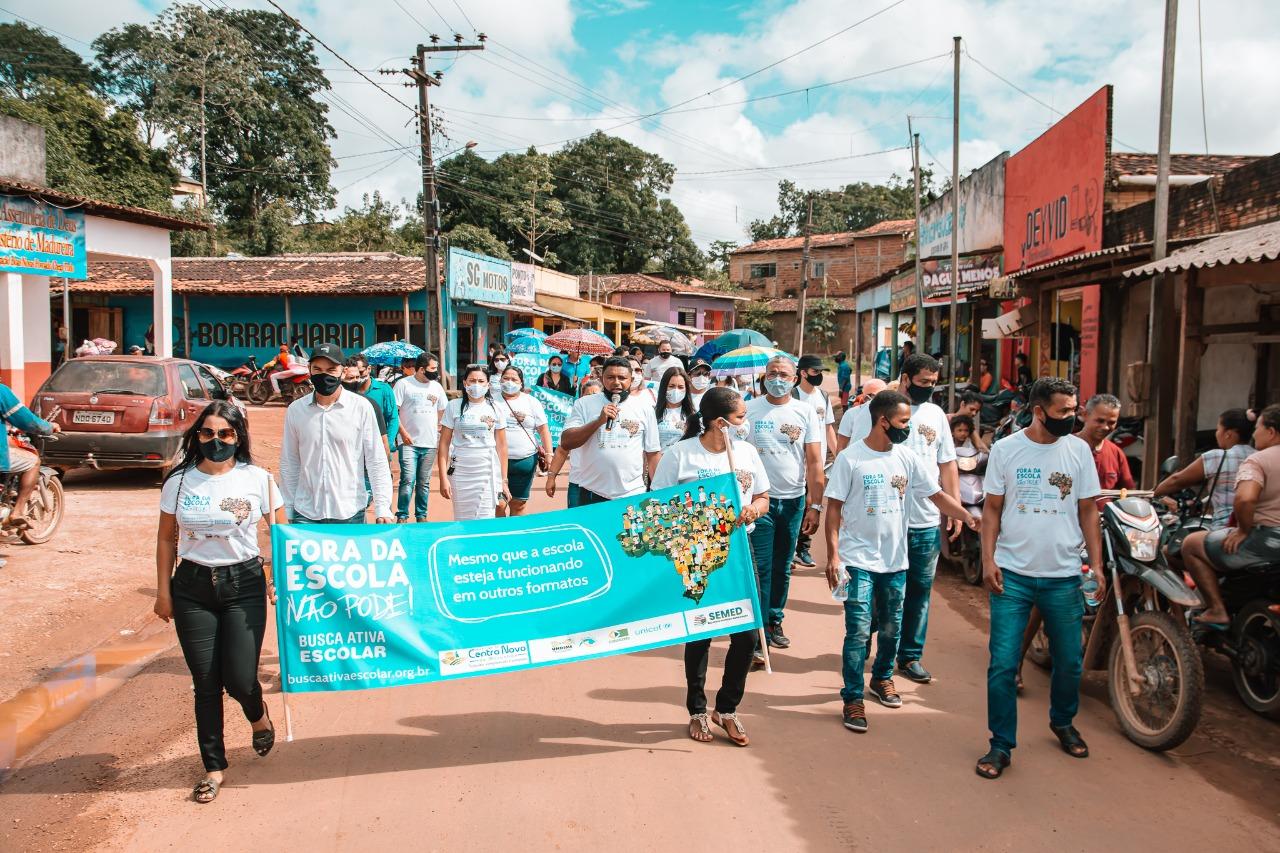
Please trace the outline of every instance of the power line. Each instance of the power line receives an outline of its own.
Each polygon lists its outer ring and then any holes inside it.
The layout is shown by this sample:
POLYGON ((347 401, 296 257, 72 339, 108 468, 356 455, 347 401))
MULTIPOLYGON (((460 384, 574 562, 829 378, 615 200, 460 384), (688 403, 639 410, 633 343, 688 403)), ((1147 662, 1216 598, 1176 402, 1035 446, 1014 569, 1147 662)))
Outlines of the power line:
POLYGON ((14 17, 40 29, 46 30, 67 39, 92 47, 92 43, 69 35, 65 33, 42 24, 18 14, 6 8, 0 7, 0 11, 8 14, 14 17))
POLYGON ((479 33, 474 23, 470 18, 463 6, 458 3, 458 0, 452 0, 454 5, 463 16, 467 23, 472 29, 474 33, 479 33))
POLYGON ((796 168, 862 158, 886 154, 907 149, 908 146, 899 146, 877 151, 797 163, 783 164, 735 169, 704 171, 699 171, 684 173, 690 176, 725 174, 740 172, 767 171, 788 168, 796 168))

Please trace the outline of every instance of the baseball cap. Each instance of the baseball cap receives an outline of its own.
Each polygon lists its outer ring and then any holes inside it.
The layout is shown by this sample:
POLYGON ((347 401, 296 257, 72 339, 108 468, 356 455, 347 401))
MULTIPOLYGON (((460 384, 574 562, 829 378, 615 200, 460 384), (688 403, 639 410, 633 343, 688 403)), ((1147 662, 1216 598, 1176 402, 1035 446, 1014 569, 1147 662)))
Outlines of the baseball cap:
POLYGON ((314 360, 318 358, 323 358, 331 361, 336 364, 341 365, 345 363, 345 357, 342 350, 335 344, 330 342, 326 342, 319 345, 312 350, 310 358, 314 360))
POLYGON ((691 360, 688 369, 691 372, 699 368, 704 367, 710 369, 711 367, 710 363, 704 359, 700 358, 691 360))
POLYGON ((825 370, 822 359, 814 354, 801 355, 797 366, 799 370, 825 370))

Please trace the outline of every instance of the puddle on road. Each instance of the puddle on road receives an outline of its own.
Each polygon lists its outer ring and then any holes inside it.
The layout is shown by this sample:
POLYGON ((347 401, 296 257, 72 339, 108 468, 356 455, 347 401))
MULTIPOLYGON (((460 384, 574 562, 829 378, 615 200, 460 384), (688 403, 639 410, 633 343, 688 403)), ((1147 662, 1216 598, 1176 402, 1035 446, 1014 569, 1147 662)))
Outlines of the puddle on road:
POLYGON ((25 689, 11 699, 0 704, 0 784, 10 776, 44 739, 61 727, 77 719, 96 701, 122 685, 155 657, 172 646, 175 641, 172 632, 159 631, 149 636, 133 635, 110 641, 57 667, 38 685, 25 689))

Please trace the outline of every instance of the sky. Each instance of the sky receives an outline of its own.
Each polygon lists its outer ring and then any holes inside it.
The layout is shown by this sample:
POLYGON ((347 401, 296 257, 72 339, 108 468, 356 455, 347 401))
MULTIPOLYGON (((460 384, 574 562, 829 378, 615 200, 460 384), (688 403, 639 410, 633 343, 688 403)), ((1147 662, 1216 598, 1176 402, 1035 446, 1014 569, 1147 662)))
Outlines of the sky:
MULTIPOLYGON (((1004 150, 1016 152, 1103 84, 1114 84, 1113 151, 1156 151, 1164 4, 1151 0, 1078 0, 1070 4, 969 0, 769 0, 721 3, 657 0, 276 0, 331 48, 379 84, 379 90, 322 47, 316 52, 333 85, 328 94, 339 209, 376 190, 392 200, 414 199, 421 183, 415 151, 386 150, 417 144, 410 103, 415 93, 374 69, 400 67, 429 33, 474 43, 478 32, 487 35, 485 51, 437 55, 428 68, 445 74, 430 94, 449 139, 439 142, 436 156, 444 159, 470 141, 485 158, 535 145, 545 153, 599 128, 665 157, 678 168, 671 194, 703 248, 715 239, 747 242, 746 225, 776 213, 777 182, 784 178, 813 189, 910 175, 907 116, 921 135, 924 161, 943 180, 951 173, 952 37, 961 36, 960 170, 964 175, 1004 150)), ((1205 2, 1182 0, 1178 25, 1172 146, 1176 153, 1200 153, 1213 153, 1270 155, 1280 149, 1280 68, 1273 58, 1280 31, 1273 0, 1205 2)), ((151 19, 164 4, 139 0, 5 0, 0 21, 19 16, 57 32, 67 46, 88 55, 88 42, 113 25, 151 19)), ((271 8, 264 0, 202 0, 207 7, 271 8)))

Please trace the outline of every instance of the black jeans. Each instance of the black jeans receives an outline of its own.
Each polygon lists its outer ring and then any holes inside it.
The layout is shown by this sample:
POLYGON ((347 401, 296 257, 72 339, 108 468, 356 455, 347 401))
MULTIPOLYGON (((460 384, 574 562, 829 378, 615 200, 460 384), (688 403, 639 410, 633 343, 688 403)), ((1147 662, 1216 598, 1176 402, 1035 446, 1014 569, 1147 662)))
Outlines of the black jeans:
MULTIPOLYGON (((722 714, 735 712, 744 695, 747 677, 750 669, 758 632, 754 629, 730 634, 730 644, 726 659, 721 687, 716 696, 715 710, 722 714)), ((687 709, 691 715, 705 713, 707 708, 706 697, 704 692, 710 647, 713 640, 709 638, 686 643, 684 651, 684 660, 687 685, 687 709)))
POLYGON ((266 622, 266 592, 264 571, 258 558, 238 564, 213 568, 184 560, 177 566, 171 582, 174 622, 182 650, 193 679, 198 744, 206 771, 220 771, 227 767, 223 737, 223 690, 240 704, 249 723, 256 723, 265 713, 261 687, 257 675, 266 622))

